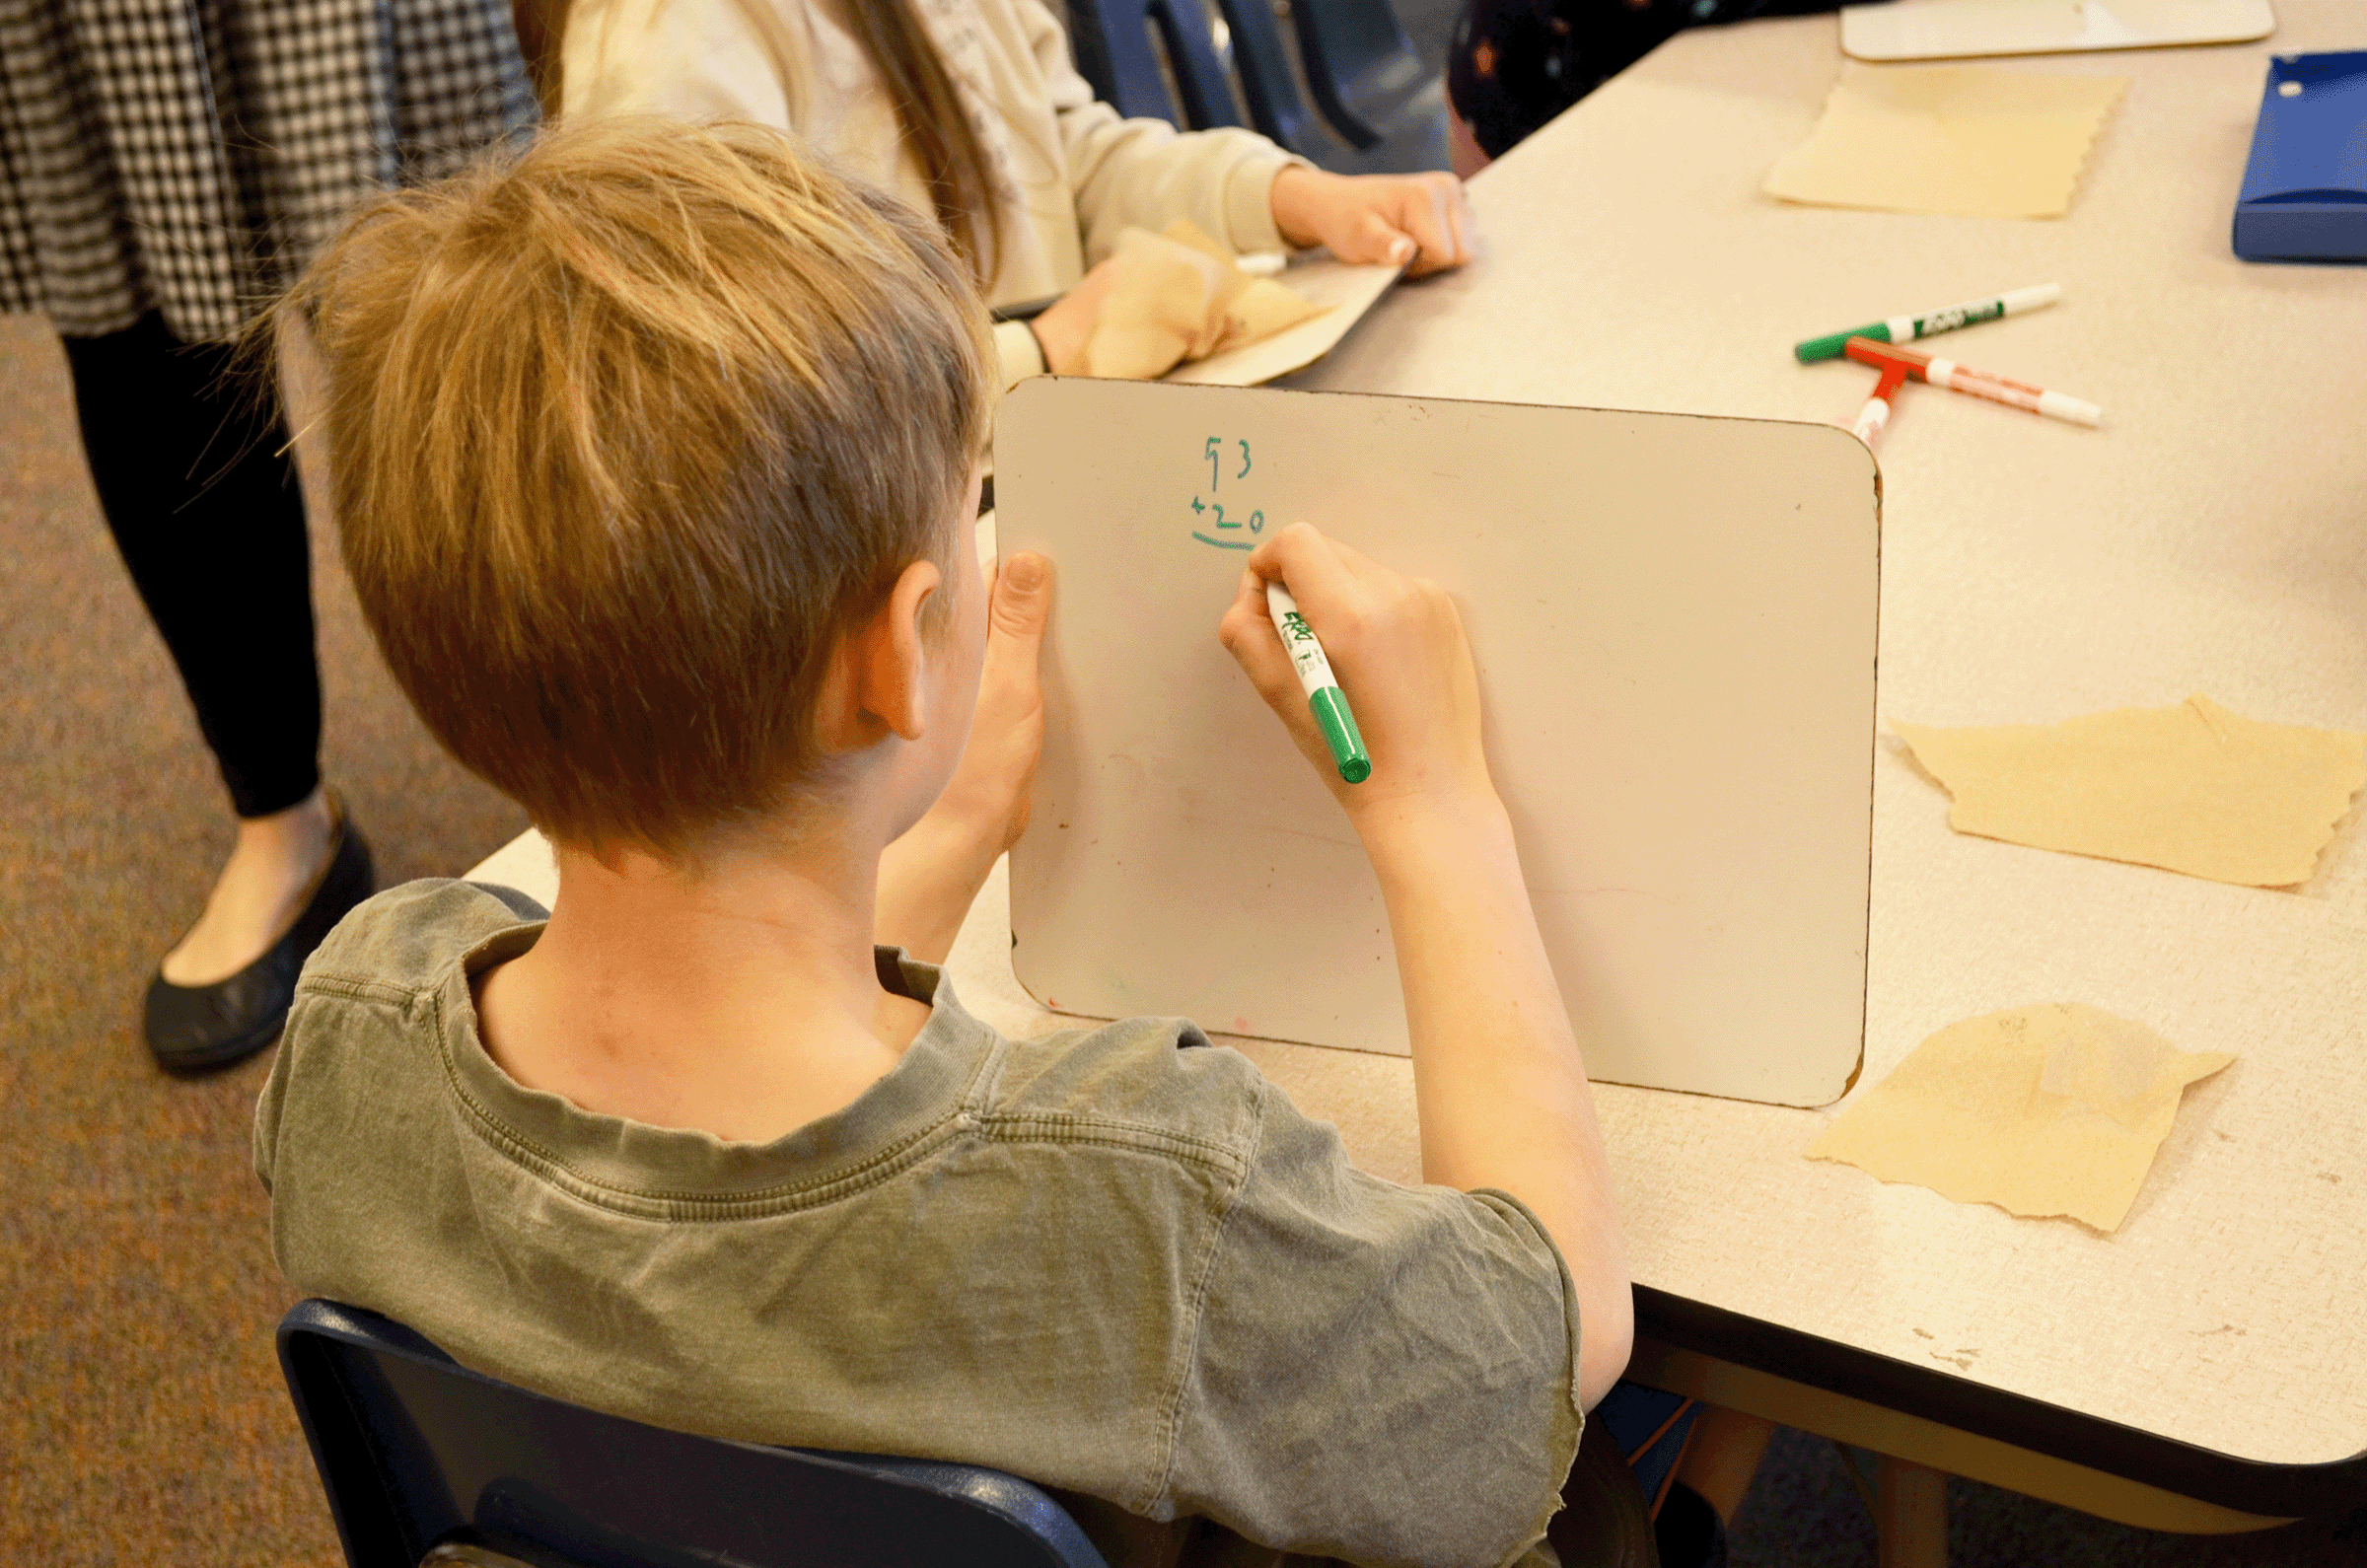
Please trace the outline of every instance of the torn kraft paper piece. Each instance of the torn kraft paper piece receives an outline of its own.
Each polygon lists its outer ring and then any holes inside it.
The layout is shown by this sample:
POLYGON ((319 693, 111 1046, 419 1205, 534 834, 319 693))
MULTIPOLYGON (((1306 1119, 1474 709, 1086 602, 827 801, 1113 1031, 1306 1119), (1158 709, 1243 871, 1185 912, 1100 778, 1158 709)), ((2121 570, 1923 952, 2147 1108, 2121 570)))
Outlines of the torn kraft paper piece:
POLYGON ((1959 1202, 1985 1202, 2025 1217, 2068 1216, 2107 1233, 2116 1230, 2132 1205, 2174 1119, 2186 1086, 2219 1072, 2235 1059, 2228 1053, 2180 1051, 2143 1026, 2084 1004, 2057 1003, 2005 1010, 1952 1025, 1927 1038, 1892 1073, 1853 1102, 1808 1149, 1808 1158, 1852 1164, 1886 1181, 1919 1184, 1959 1202))
POLYGON ((1767 194, 1801 203, 1926 214, 2014 218, 2059 217, 2068 211, 2089 150, 2129 79, 1958 65, 1954 67, 1851 67, 1833 91, 1810 139, 1781 158, 1763 182, 1767 194))
POLYGON ((1187 221, 1179 220, 1162 235, 1135 228, 1121 232, 1113 253, 1115 275, 1096 325, 1077 356, 1051 367, 1056 373, 1124 379, 1152 379, 1185 361, 1195 361, 1265 338, 1319 313, 1323 308, 1307 302, 1280 283, 1241 272, 1230 253, 1187 221))
POLYGON ((1949 824, 1961 832, 2043 848, 2157 867, 2241 886, 2283 887, 2305 882, 2367 777, 2367 735, 2248 720, 2197 694, 2173 708, 2114 710, 2044 726, 2021 725, 1947 729, 1893 722, 1916 758, 1953 796, 1949 824))

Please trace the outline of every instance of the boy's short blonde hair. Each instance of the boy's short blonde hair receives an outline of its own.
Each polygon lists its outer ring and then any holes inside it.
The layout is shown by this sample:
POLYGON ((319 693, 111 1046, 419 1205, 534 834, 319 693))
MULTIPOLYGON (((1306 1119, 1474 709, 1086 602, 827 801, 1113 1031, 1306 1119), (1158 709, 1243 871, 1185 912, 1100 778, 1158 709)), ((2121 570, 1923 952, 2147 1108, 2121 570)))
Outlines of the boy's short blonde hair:
POLYGON ((437 739, 563 843, 680 853, 713 830, 774 812, 823 768, 812 721, 819 684, 838 636, 917 558, 947 563, 968 535, 947 526, 981 447, 995 385, 984 309, 933 223, 889 195, 829 171, 783 134, 750 124, 697 127, 651 118, 607 120, 547 132, 514 161, 375 200, 316 262, 276 314, 281 331, 300 319, 324 370, 326 452, 345 557, 365 614, 395 677, 437 739))

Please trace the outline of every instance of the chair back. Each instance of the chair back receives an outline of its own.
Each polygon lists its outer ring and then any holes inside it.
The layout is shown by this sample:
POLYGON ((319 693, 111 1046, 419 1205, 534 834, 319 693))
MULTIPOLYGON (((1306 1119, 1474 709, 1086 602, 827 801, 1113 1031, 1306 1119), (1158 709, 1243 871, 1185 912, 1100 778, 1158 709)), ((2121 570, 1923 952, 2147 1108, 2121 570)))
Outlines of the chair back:
POLYGON ((1220 50, 1204 0, 1069 0, 1068 11, 1076 62, 1101 99, 1128 117, 1157 117, 1190 130, 1239 124, 1225 53, 1220 50), (1175 86, 1172 96, 1150 34, 1156 28, 1175 86))
POLYGON ((1387 0, 1293 0, 1290 8, 1311 92, 1327 120, 1357 148, 1371 148, 1390 136, 1406 107, 1435 81, 1414 53, 1387 0))
POLYGON ((1037 1486, 998 1471, 963 1464, 774 1448, 672 1432, 530 1392, 463 1368, 400 1323, 317 1299, 293 1307, 278 1328, 278 1354, 351 1568, 414 1568, 433 1553, 441 1562, 515 1562, 545 1568, 899 1568, 958 1563, 984 1568, 1107 1568, 1073 1520, 1037 1486))
POLYGON ((1274 13, 1273 0, 1218 0, 1230 35, 1232 55, 1254 126, 1281 146, 1320 163, 1336 154, 1337 144, 1325 132, 1303 95, 1274 13))

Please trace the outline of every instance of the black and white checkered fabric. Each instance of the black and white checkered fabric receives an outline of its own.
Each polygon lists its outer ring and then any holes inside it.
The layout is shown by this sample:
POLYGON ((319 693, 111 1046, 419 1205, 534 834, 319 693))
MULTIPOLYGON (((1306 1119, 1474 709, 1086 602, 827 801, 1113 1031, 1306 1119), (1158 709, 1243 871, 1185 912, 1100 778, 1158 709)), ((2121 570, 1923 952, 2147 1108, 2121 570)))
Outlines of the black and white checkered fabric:
POLYGON ((0 310, 41 312, 65 334, 92 335, 121 329, 155 309, 184 342, 225 338, 289 282, 357 201, 377 187, 448 174, 480 148, 524 133, 537 111, 506 0, 0 0, 0 310))

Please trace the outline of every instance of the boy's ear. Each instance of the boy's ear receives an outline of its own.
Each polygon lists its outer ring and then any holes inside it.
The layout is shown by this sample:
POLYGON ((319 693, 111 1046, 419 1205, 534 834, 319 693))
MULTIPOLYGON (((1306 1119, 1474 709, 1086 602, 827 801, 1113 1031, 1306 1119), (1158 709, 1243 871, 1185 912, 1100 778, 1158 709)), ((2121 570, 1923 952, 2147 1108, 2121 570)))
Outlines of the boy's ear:
POLYGON ((906 565, 884 600, 840 638, 818 696, 816 723, 818 737, 826 754, 864 750, 891 733, 906 741, 919 740, 927 726, 927 643, 920 631, 921 610, 941 586, 941 572, 934 563, 922 559, 906 565))

